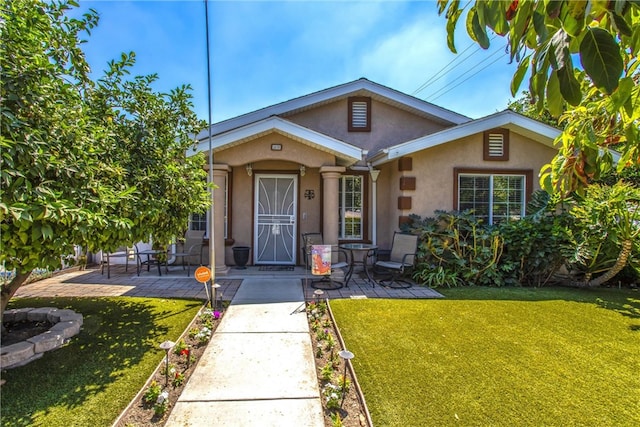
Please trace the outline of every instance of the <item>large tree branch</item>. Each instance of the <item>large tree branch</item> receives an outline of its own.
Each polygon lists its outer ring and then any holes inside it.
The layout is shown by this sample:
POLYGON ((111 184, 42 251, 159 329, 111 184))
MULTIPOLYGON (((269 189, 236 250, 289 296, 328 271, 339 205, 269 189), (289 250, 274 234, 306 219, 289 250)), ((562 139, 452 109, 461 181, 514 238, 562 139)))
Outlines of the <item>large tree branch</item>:
POLYGON ((24 273, 20 272, 17 272, 16 275, 8 284, 2 285, 0 292, 1 301, 0 310, 0 317, 2 317, 10 299, 11 299, 20 287, 24 284, 31 274, 32 270, 24 273))

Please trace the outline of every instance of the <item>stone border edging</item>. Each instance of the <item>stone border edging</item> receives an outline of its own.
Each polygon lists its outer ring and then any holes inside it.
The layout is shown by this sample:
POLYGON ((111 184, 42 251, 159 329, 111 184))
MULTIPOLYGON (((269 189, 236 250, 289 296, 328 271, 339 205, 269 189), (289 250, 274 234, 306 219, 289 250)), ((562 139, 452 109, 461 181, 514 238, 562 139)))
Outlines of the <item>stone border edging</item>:
POLYGON ((6 346, 1 348, 0 359, 0 369, 9 369, 23 366, 34 360, 41 358, 45 352, 57 349, 67 343, 70 338, 78 334, 83 324, 83 315, 69 309, 60 309, 52 307, 42 307, 38 308, 31 308, 9 309, 4 312, 2 322, 38 321, 54 323, 52 327, 47 331, 21 342, 6 346))
MULTIPOLYGON (((367 423, 367 427, 374 427, 368 408, 354 369, 352 365, 351 360, 345 360, 349 369, 349 371, 353 379, 353 384, 355 385, 358 397, 360 399, 361 403, 364 408, 365 416, 367 423)), ((328 312, 339 342, 342 349, 346 349, 345 344, 335 320, 333 313, 330 306, 330 301, 327 297, 325 300, 327 307, 328 312)))

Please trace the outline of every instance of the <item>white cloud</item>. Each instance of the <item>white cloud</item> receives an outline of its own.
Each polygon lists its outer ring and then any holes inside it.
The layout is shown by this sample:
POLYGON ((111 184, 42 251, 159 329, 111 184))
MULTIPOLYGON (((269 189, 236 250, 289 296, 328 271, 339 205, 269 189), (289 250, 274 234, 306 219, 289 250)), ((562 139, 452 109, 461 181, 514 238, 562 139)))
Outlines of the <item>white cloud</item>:
POLYGON ((389 37, 379 40, 370 51, 361 57, 359 67, 372 79, 396 89, 410 94, 414 91, 431 76, 438 72, 440 68, 450 61, 453 56, 445 46, 446 36, 440 28, 431 24, 430 20, 423 17, 417 17, 389 37))

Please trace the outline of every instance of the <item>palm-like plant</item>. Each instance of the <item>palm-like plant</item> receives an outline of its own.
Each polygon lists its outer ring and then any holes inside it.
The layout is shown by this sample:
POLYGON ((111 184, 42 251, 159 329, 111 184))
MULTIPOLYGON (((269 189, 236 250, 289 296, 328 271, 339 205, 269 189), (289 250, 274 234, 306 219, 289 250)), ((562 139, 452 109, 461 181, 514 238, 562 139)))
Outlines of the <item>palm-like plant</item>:
POLYGON ((580 285, 590 287, 600 286, 610 280, 624 268, 631 259, 635 243, 640 234, 640 189, 621 181, 611 186, 594 184, 589 187, 586 193, 571 210, 577 230, 576 240, 580 239, 581 257, 580 263, 586 267, 586 273, 580 285), (603 273, 596 277, 592 277, 598 273, 603 273))

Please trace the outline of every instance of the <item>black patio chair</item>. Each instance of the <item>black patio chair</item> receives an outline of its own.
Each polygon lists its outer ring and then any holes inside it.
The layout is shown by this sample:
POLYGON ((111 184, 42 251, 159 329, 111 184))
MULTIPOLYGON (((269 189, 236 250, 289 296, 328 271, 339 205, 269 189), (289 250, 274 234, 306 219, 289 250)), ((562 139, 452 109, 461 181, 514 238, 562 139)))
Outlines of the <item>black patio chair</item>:
POLYGON ((106 265, 108 279, 110 279, 110 271, 111 259, 116 258, 125 258, 125 271, 128 271, 128 265, 129 259, 134 259, 135 253, 133 249, 126 246, 119 246, 115 251, 111 252, 107 251, 103 251, 101 263, 101 274, 103 274, 106 265))
POLYGON ((413 270, 417 253, 418 239, 418 235, 396 232, 393 237, 392 246, 388 260, 379 260, 375 262, 374 267, 376 272, 388 275, 388 278, 378 281, 380 285, 393 288, 409 288, 414 284, 410 281, 405 279, 405 276, 413 270))

